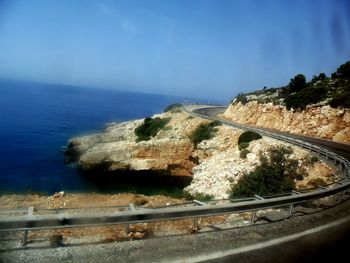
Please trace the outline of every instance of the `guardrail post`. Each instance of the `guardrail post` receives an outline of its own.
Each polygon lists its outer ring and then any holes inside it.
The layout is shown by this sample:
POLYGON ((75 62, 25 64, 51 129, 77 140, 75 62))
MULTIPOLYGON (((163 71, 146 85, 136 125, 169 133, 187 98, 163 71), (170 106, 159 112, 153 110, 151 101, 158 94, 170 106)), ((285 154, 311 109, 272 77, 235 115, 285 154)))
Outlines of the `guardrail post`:
MULTIPOLYGON (((198 231, 199 227, 199 222, 198 222, 200 218, 196 217, 197 218, 193 218, 193 231, 198 231)), ((207 206, 208 204, 206 203, 195 199, 195 200, 192 201, 196 204, 197 204, 201 206, 207 206)))
POLYGON ((193 218, 193 230, 196 231, 198 230, 198 218, 193 218))
MULTIPOLYGON (((129 233, 129 224, 124 224, 124 235, 128 235, 129 233)), ((136 211, 136 209, 133 203, 129 203, 129 207, 128 210, 135 211, 136 211)))
MULTIPOLYGON (((290 217, 293 213, 294 205, 292 204, 289 205, 288 213, 288 217, 290 217)), ((292 195, 297 195, 302 194, 300 192, 293 190, 292 191, 292 195)))
MULTIPOLYGON (((23 239, 22 242, 22 246, 26 246, 27 245, 28 231, 29 230, 25 230, 24 233, 23 239)), ((34 212, 34 207, 32 206, 31 205, 28 209, 28 216, 33 216, 34 212)))
POLYGON ((288 217, 290 217, 292 215, 293 211, 293 204, 291 204, 290 206, 289 204, 288 217))
MULTIPOLYGON (((253 210, 255 211, 252 211, 251 219, 251 223, 254 224, 256 220, 256 218, 257 210, 253 210)), ((258 195, 254 195, 255 198, 259 200, 263 200, 264 198, 258 195)))
POLYGON ((256 219, 256 212, 258 211, 255 210, 253 211, 252 212, 251 219, 251 223, 254 224, 256 219))

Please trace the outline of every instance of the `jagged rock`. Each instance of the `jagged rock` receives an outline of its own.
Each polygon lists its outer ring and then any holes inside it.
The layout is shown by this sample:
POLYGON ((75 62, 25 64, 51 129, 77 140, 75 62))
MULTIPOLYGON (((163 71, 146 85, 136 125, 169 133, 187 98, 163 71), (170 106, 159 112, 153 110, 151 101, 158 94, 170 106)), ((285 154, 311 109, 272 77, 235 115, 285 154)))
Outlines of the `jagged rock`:
MULTIPOLYGON (((236 183, 243 174, 253 170, 259 163, 259 154, 265 152, 271 145, 286 144, 275 140, 264 137, 250 143, 248 148, 250 152, 245 159, 240 158, 240 152, 237 145, 238 138, 242 131, 225 126, 219 126, 215 136, 211 139, 202 141, 195 148, 188 137, 198 125, 209 121, 198 118, 194 118, 182 113, 163 113, 155 116, 162 118, 171 118, 168 124, 153 138, 148 141, 136 142, 135 130, 144 120, 138 120, 121 123, 112 123, 107 126, 104 132, 87 136, 80 137, 70 140, 66 153, 68 161, 75 161, 84 171, 126 171, 154 171, 171 176, 188 176, 193 177, 191 184, 184 189, 192 195, 197 193, 208 194, 218 198, 227 198, 232 185, 236 183)), ((296 119, 291 118, 293 112, 287 113, 286 109, 270 105, 265 107, 264 119, 272 123, 275 121, 283 124, 282 116, 275 116, 275 119, 265 117, 275 111, 286 112, 286 116, 295 122, 307 122, 298 115, 296 119)), ((250 103, 247 108, 241 105, 238 111, 245 122, 254 122, 256 126, 260 121, 255 120, 260 105, 250 103)), ((300 166, 304 165, 303 160, 309 153, 299 148, 293 147, 294 158, 299 160, 300 166)), ((330 108, 325 108, 322 113, 329 114, 330 108)), ((338 112, 343 120, 346 113, 338 112)), ((232 108, 224 114, 231 114, 232 108)), ((305 130, 310 126, 304 125, 305 130)))
POLYGON ((133 130, 141 124, 144 120, 138 120, 121 123, 110 123, 107 127, 104 132, 87 136, 80 137, 70 140, 66 152, 67 160, 72 161, 76 161, 80 168, 85 171, 101 170, 106 171, 128 170, 133 171, 153 171, 160 172, 174 176, 192 176, 192 168, 200 161, 231 147, 235 147, 239 132, 227 127, 218 127, 217 135, 213 139, 204 141, 195 149, 189 138, 189 136, 196 127, 200 124, 208 121, 198 118, 189 118, 187 114, 181 113, 165 113, 156 115, 153 117, 167 118, 171 118, 167 126, 158 133, 155 138, 152 138, 148 141, 136 142, 136 136, 133 130))
POLYGON ((60 198, 64 196, 64 191, 62 191, 54 193, 53 198, 60 198))
POLYGON ((306 109, 300 112, 292 110, 288 111, 284 106, 278 105, 273 105, 270 103, 264 104, 260 104, 256 101, 251 101, 244 105, 239 102, 231 104, 222 116, 227 119, 240 123, 275 129, 282 131, 319 137, 345 143, 350 143, 350 110, 341 108, 336 109, 332 108, 328 105, 324 106, 309 105, 306 109))
POLYGON ((308 176, 301 181, 296 184, 298 185, 296 185, 298 189, 305 189, 309 188, 318 187, 319 185, 323 186, 331 183, 335 180, 332 176, 332 171, 328 166, 323 163, 318 162, 309 167, 308 172, 308 176))

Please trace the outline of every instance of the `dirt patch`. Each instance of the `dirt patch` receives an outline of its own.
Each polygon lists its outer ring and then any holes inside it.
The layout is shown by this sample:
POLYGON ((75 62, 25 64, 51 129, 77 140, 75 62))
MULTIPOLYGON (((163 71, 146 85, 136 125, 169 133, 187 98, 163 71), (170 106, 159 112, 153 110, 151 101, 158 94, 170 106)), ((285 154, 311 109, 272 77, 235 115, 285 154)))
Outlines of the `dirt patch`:
MULTIPOLYGON (((35 210, 34 214, 38 215, 43 214, 66 214, 89 213, 97 213, 125 211, 131 202, 137 209, 144 208, 151 208, 165 206, 170 206, 186 202, 186 199, 178 199, 160 195, 148 196, 137 194, 124 193, 120 194, 98 194, 94 193, 88 194, 77 194, 60 192, 50 196, 42 195, 4 195, 0 196, 0 217, 4 217, 15 214, 20 215, 26 215, 28 207, 33 206, 35 210), (23 208, 23 212, 6 212, 7 209, 23 208)), ((193 219, 181 220, 138 224, 122 225, 112 225, 97 227, 85 227, 37 231, 29 231, 28 236, 28 243, 44 241, 50 242, 50 246, 64 246, 68 244, 92 242, 105 243, 119 241, 149 238, 153 236, 156 231, 157 235, 180 234, 187 234, 193 232, 193 219)), ((201 228, 214 223, 219 223, 224 221, 227 216, 219 216, 210 218, 199 219, 201 228)), ((12 237, 20 240, 23 233, 18 232, 12 237)))

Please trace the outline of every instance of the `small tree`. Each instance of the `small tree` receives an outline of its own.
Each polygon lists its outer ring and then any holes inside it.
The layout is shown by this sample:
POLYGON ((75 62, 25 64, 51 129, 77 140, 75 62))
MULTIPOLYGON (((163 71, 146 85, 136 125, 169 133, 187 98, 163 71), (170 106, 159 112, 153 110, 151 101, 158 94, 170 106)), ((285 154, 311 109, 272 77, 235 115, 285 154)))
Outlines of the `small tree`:
POLYGON ((302 179, 305 172, 298 168, 298 161, 290 158, 289 156, 292 152, 293 149, 282 146, 271 146, 266 155, 262 154, 260 156, 260 165, 257 166, 254 171, 244 174, 239 180, 236 185, 232 187, 231 198, 253 196, 254 194, 263 195, 278 193, 280 193, 294 189, 294 179, 302 179))
POLYGON ((137 137, 137 142, 145 140, 149 140, 152 138, 150 137, 155 137, 160 130, 164 128, 169 121, 171 119, 167 118, 162 119, 158 117, 154 118, 147 117, 141 125, 136 128, 135 128, 134 132, 137 137))
POLYGON ((303 74, 299 74, 290 80, 290 81, 289 85, 288 85, 290 93, 297 92, 305 88, 306 84, 306 79, 304 75, 303 74))
POLYGON ((350 61, 347 61, 347 62, 341 65, 337 70, 337 76, 340 78, 346 79, 350 79, 350 61))
POLYGON ((182 104, 178 103, 174 103, 169 105, 164 109, 164 112, 168 112, 169 111, 174 112, 172 111, 176 112, 181 110, 180 109, 182 106, 182 104))
POLYGON ((321 81, 326 79, 327 77, 325 73, 320 73, 318 77, 318 81, 319 79, 321 81))
POLYGON ((251 131, 248 131, 244 132, 239 136, 238 141, 238 145, 242 144, 244 142, 249 144, 251 141, 261 139, 262 137, 261 135, 255 132, 251 131))
POLYGON ((216 121, 206 124, 201 124, 194 130, 190 136, 190 137, 191 142, 195 145, 195 147, 201 142, 204 140, 207 140, 212 138, 217 130, 218 129, 214 127, 221 125, 220 122, 216 121))

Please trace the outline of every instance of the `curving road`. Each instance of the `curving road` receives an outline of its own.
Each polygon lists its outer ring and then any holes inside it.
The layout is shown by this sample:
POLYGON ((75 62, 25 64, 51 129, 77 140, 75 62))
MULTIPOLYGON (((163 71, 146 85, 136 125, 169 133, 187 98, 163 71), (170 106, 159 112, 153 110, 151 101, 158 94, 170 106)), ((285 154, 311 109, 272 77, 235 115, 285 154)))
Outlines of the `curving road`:
MULTIPOLYGON (((339 143, 323 139, 308 136, 289 133, 276 130, 272 129, 259 127, 259 129, 283 135, 301 140, 308 142, 312 144, 317 145, 332 151, 349 160, 350 160, 350 145, 348 144, 339 143)), ((189 109, 196 113, 210 117, 217 117, 217 114, 222 113, 228 108, 225 106, 209 106, 205 107, 203 105, 196 108, 189 109)), ((244 125, 248 127, 252 127, 254 126, 244 125)))
MULTIPOLYGON (((314 262, 333 261, 336 254, 339 259, 347 255, 347 246, 344 244, 349 244, 350 240, 350 216, 343 217, 339 214, 340 221, 330 221, 318 228, 315 228, 276 240, 271 240, 253 245, 251 249, 249 246, 237 249, 231 249, 211 254, 204 254, 187 262, 314 262), (274 243, 272 246, 268 243, 274 243)), ((313 137, 283 132, 272 129, 259 127, 259 129, 301 140, 327 149, 334 152, 350 161, 350 145, 331 141, 313 137)), ((228 108, 225 106, 192 106, 186 110, 209 117, 218 118, 218 114, 223 112, 228 108)), ((348 207, 344 209, 347 216, 350 210, 348 207)), ((253 126, 244 125, 248 127, 257 128, 253 126)))

